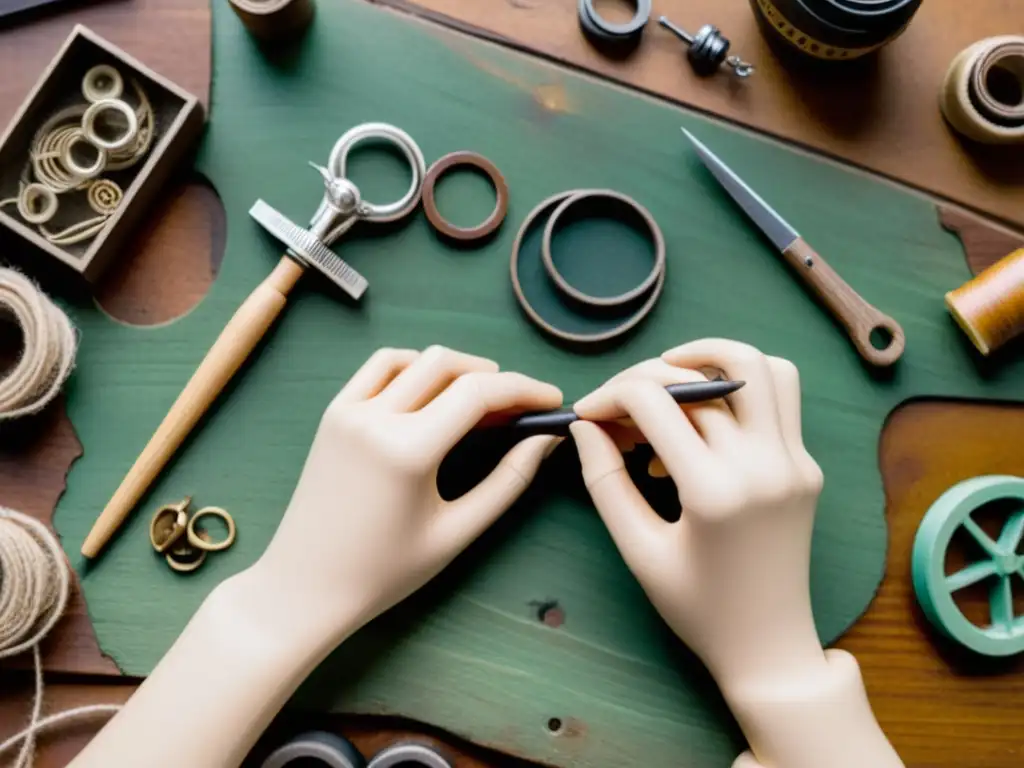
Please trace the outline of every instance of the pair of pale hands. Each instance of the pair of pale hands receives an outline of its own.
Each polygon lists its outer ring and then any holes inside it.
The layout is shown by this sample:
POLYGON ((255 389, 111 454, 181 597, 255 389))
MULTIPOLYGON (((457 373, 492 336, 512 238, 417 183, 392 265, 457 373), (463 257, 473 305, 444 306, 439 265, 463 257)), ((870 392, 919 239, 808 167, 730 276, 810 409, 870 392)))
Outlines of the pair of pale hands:
MULTIPOLYGON (((799 377, 794 365, 738 342, 710 339, 691 342, 627 369, 573 406, 580 419, 571 428, 588 490, 623 557, 666 622, 707 665, 728 696, 813 673, 807 666, 825 658, 814 629, 809 592, 809 561, 812 526, 823 474, 802 443, 799 377), (665 522, 645 501, 626 472, 612 424, 624 421, 643 435, 678 488, 684 512, 677 522, 665 522), (663 388, 671 383, 701 380, 708 366, 747 384, 726 400, 679 407, 663 388)), ((435 484, 442 459, 480 421, 500 413, 552 409, 563 405, 563 394, 554 386, 517 373, 500 371, 496 362, 436 346, 422 352, 381 349, 360 368, 325 411, 291 503, 258 568, 272 569, 277 589, 298 595, 319 614, 317 626, 336 645, 353 629, 395 605, 433 578, 516 501, 559 441, 546 435, 527 438, 511 449, 488 477, 462 497, 446 502, 435 484)), ((758 765, 746 755, 736 765, 758 765)))

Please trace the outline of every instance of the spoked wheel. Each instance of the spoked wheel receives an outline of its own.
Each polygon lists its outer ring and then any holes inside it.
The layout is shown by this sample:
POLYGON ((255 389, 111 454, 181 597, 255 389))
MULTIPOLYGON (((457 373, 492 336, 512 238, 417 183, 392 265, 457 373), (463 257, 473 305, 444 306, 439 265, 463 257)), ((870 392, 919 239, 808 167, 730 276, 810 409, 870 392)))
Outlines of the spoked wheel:
POLYGON ((951 487, 928 510, 916 535, 912 556, 913 583, 918 600, 929 621, 947 636, 975 652, 989 656, 1007 656, 1024 652, 1024 615, 1015 615, 1013 594, 1024 594, 1024 555, 1020 552, 1024 531, 1024 479, 1008 476, 992 476, 975 477, 951 487), (980 626, 967 618, 954 598, 956 592, 985 581, 989 584, 989 626, 980 626), (990 536, 971 515, 982 506, 1001 500, 1020 503, 1010 514, 997 537, 990 536), (947 553, 954 535, 961 530, 978 545, 982 557, 950 574, 946 573, 947 553))

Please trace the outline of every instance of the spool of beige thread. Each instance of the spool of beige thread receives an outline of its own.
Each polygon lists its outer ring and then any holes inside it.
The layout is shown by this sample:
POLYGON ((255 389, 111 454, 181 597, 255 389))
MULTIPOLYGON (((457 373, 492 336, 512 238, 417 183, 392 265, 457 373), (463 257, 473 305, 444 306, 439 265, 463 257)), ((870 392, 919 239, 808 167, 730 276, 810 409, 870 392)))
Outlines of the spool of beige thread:
POLYGON ((1008 35, 984 39, 963 50, 953 61, 947 73, 940 98, 941 109, 946 119, 956 131, 969 138, 985 144, 1003 144, 1024 143, 1024 35, 1008 35))
POLYGON ((314 14, 313 0, 229 0, 231 7, 251 34, 263 43, 277 43, 296 38, 302 34, 311 22, 314 14))
POLYGON ((1024 333, 1024 249, 1019 249, 992 265, 963 286, 946 294, 946 304, 954 318, 982 354, 986 356, 1015 337, 1024 333))

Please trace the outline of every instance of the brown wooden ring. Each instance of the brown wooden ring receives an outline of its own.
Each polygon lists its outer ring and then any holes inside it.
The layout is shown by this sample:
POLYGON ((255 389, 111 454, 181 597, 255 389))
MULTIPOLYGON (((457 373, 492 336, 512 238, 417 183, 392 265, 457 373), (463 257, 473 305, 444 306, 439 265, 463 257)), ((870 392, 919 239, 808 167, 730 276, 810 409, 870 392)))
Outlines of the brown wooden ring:
POLYGON ((430 166, 425 176, 422 188, 422 199, 424 211, 432 226, 440 233, 455 240, 470 241, 481 239, 493 233, 502 223, 507 213, 509 201, 509 193, 506 181, 496 166, 489 160, 480 154, 469 151, 457 151, 441 157, 430 166), (437 208, 434 191, 436 182, 445 172, 459 165, 469 165, 482 171, 492 181, 496 194, 495 208, 487 219, 478 226, 470 228, 457 227, 444 219, 437 208))
POLYGON ((583 305, 601 308, 617 307, 634 301, 651 290, 665 269, 665 243, 663 234, 649 211, 629 196, 612 190, 598 189, 578 192, 563 201, 550 216, 546 224, 542 238, 541 255, 545 269, 560 292, 583 305), (551 246, 552 237, 562 215, 572 207, 596 199, 613 200, 638 214, 648 228, 655 250, 655 260, 651 271, 645 279, 632 289, 616 296, 604 297, 588 295, 568 283, 560 273, 554 263, 551 246))
POLYGON ((534 220, 548 210, 574 194, 597 190, 570 190, 552 196, 542 201, 527 214, 516 236, 512 249, 510 263, 510 273, 513 290, 519 304, 529 319, 543 331, 556 338, 576 344, 597 344, 610 341, 632 330, 651 312, 659 298, 664 286, 665 270, 660 270, 649 295, 636 312, 619 325, 602 332, 591 334, 583 334, 564 331, 547 322, 530 304, 521 285, 518 274, 518 264, 521 245, 534 220))
POLYGON ((230 514, 225 509, 210 506, 199 510, 189 520, 187 528, 187 538, 190 546, 209 552, 214 552, 226 549, 232 545, 236 538, 236 525, 230 514), (198 520, 207 515, 218 517, 223 520, 228 529, 227 536, 219 542, 212 542, 207 539, 202 538, 195 532, 195 526, 198 520))

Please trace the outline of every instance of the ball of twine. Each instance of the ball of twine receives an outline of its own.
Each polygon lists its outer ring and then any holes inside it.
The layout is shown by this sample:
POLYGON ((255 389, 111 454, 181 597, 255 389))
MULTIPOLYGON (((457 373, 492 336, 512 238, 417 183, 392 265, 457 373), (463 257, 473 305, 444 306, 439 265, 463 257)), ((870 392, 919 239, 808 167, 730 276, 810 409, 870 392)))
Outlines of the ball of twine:
POLYGON ((87 200, 90 207, 97 213, 103 215, 111 215, 115 212, 123 197, 123 192, 119 185, 108 179, 99 179, 89 186, 87 194, 87 200))
POLYGON ((20 743, 22 745, 12 768, 27 768, 33 764, 36 736, 41 730, 65 721, 101 714, 112 714, 120 708, 115 705, 95 705, 76 708, 42 719, 43 678, 39 644, 62 616, 69 598, 71 583, 70 570, 61 547, 55 536, 38 520, 16 511, 0 507, 0 659, 11 657, 29 650, 33 652, 35 675, 35 693, 30 723, 26 729, 0 744, 0 756, 20 743))
POLYGON ((54 398, 73 367, 77 346, 77 335, 68 317, 29 279, 14 269, 0 267, 0 319, 9 318, 19 327, 22 335, 22 350, 18 360, 10 371, 0 379, 0 422, 38 412, 54 398))

